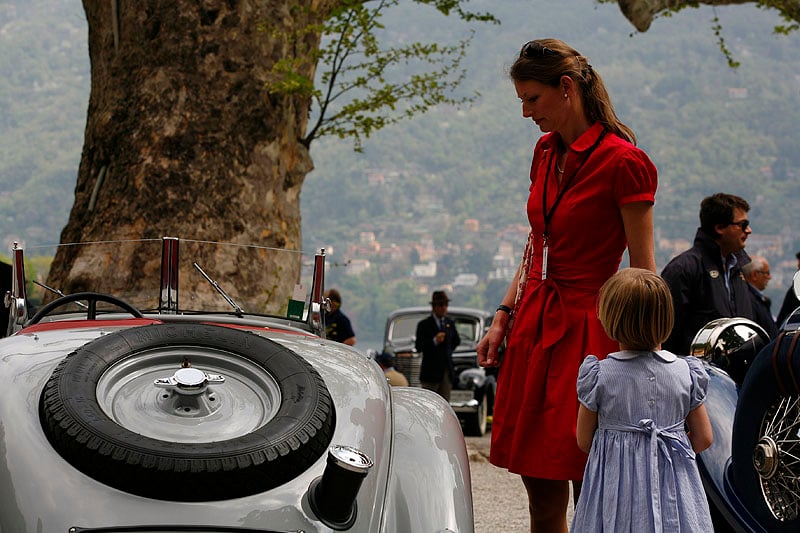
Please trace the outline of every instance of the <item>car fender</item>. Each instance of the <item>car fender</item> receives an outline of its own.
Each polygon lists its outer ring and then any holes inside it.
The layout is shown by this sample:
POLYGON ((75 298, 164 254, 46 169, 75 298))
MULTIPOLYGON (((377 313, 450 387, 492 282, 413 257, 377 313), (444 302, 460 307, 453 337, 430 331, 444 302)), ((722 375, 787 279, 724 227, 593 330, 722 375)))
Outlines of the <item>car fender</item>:
POLYGON ((706 365, 705 368, 709 375, 709 382, 705 405, 712 427, 713 441, 710 447, 697 455, 697 464, 706 493, 711 503, 722 515, 729 524, 737 524, 749 531, 763 531, 747 510, 731 481, 730 468, 732 444, 732 432, 734 417, 739 396, 737 385, 726 372, 712 365, 706 365))
POLYGON ((474 532, 474 524, 469 463, 465 442, 458 419, 447 402, 434 392, 417 388, 396 387, 392 389, 393 447, 382 531, 389 532, 427 531, 436 532, 452 531, 462 533, 474 532))

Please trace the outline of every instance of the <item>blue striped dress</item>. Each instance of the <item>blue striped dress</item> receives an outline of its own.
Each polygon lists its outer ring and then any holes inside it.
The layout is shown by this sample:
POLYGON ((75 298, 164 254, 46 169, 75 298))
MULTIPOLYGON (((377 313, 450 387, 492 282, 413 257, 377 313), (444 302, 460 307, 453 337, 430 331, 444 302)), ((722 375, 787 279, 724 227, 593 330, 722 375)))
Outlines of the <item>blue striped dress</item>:
POLYGON ((691 446, 684 428, 685 419, 689 412, 704 403, 709 378, 700 361, 693 357, 679 358, 667 351, 650 352, 622 351, 613 353, 601 362, 593 354, 586 357, 580 368, 577 386, 579 401, 587 408, 598 413, 598 428, 594 436, 572 525, 572 532, 713 532, 708 506, 691 446))

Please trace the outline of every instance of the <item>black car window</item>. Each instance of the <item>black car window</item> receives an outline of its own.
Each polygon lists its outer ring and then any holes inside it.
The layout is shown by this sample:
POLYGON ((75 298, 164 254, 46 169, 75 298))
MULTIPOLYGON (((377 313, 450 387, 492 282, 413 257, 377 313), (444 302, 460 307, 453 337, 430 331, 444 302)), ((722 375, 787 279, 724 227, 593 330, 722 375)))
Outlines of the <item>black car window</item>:
POLYGON ((393 342, 410 340, 416 333, 417 324, 423 319, 429 315, 427 314, 412 314, 399 316, 391 323, 388 335, 388 340, 393 342))
POLYGON ((476 342, 478 339, 477 335, 478 325, 477 321, 464 317, 455 317, 455 325, 462 342, 469 343, 476 342))

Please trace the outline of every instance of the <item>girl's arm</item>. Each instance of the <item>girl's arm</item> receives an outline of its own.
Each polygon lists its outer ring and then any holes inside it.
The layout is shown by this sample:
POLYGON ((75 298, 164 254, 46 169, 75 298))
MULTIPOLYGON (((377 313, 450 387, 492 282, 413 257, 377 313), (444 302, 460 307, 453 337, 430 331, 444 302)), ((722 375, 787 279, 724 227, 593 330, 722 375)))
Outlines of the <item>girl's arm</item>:
POLYGON ((598 417, 597 412, 590 410, 582 404, 580 404, 577 420, 577 430, 576 428, 577 441, 579 448, 586 453, 590 451, 594 435, 598 425, 598 417))
POLYGON ((704 404, 702 404, 688 413, 686 420, 688 427, 688 437, 694 451, 698 453, 708 448, 713 443, 713 433, 709 418, 704 404))
POLYGON ((656 272, 656 266, 654 249, 653 220, 653 205, 648 202, 633 202, 621 206, 621 214, 627 241, 631 267, 647 269, 656 272))

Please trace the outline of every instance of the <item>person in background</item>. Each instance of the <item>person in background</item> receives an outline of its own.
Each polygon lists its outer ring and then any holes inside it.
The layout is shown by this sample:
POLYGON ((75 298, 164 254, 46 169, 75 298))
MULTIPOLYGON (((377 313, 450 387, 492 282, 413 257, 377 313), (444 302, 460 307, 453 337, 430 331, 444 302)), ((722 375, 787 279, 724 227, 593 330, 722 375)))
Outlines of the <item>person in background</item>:
POLYGON ((444 291, 433 291, 431 300, 432 314, 419 322, 416 329, 415 348, 422 356, 420 371, 420 382, 422 387, 436 392, 446 400, 449 401, 455 374, 452 354, 454 350, 460 343, 460 337, 452 319, 446 316, 449 303, 449 299, 444 291))
MULTIPOLYGON (((779 329, 786 318, 796 309, 800 306, 800 301, 795 293, 791 284, 784 298, 781 308, 778 313, 776 320, 776 325, 779 329)), ((800 252, 796 252, 797 269, 800 270, 800 252)))
POLYGON ((323 294, 330 300, 330 311, 326 311, 325 316, 326 338, 351 346, 356 345, 356 337, 349 318, 341 311, 342 300, 339 291, 335 289, 330 289, 323 294))
POLYGON ((477 348, 479 364, 487 368, 500 366, 491 437, 490 462, 521 476, 528 495, 532 532, 566 532, 570 479, 576 502, 587 457, 578 447, 575 438, 578 402, 575 386, 579 366, 587 353, 608 354, 618 347, 604 332, 596 314, 597 295, 602 283, 617 271, 627 246, 631 266, 655 270, 653 214, 658 172, 648 156, 637 146, 634 131, 618 119, 602 79, 585 56, 558 39, 537 39, 524 44, 509 71, 521 104, 523 117, 532 120, 544 134, 537 142, 533 151, 527 212, 531 228, 521 264, 497 310, 491 326, 477 348))
POLYGON ((405 376, 394 368, 395 357, 390 353, 384 351, 384 352, 377 354, 375 358, 377 362, 384 372, 385 375, 388 382, 391 386, 409 386, 409 382, 405 376))
POLYGON ((755 321, 764 328, 770 339, 774 339, 777 336, 778 330, 771 312, 771 301, 763 292, 766 288, 771 278, 770 266, 767 260, 763 256, 755 255, 750 257, 751 261, 742 267, 742 271, 747 282, 754 304, 755 321))
POLYGON ((741 317, 757 321, 750 289, 740 269, 751 260, 744 250, 746 240, 753 230, 747 217, 749 205, 742 197, 720 192, 702 199, 699 215, 700 223, 692 247, 673 258, 664 268, 661 275, 670 288, 675 315, 675 326, 670 336, 664 344, 664 348, 680 355, 690 354, 690 344, 697 333, 711 320, 724 317, 741 317))
POLYGON ((589 454, 582 491, 574 515, 572 532, 630 531, 711 532, 713 528, 708 504, 694 455, 709 447, 713 438, 711 424, 704 404, 709 378, 701 362, 694 357, 679 357, 659 347, 669 334, 674 320, 669 288, 659 276, 647 270, 630 268, 622 270, 610 278, 601 289, 598 313, 605 331, 619 343, 619 349, 601 361, 594 355, 588 355, 580 367, 577 390, 580 403, 576 433, 578 445, 589 454))

